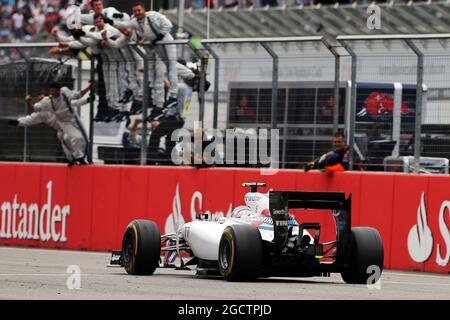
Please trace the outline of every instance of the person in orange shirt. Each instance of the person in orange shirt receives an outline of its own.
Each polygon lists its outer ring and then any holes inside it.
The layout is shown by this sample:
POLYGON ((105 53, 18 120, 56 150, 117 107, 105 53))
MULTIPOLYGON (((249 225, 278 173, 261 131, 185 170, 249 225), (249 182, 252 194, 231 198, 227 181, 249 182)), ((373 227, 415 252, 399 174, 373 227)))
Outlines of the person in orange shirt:
POLYGON ((305 173, 313 169, 318 169, 327 172, 342 172, 348 170, 349 166, 349 148, 346 143, 345 135, 339 132, 334 134, 332 142, 333 146, 333 150, 323 155, 317 160, 308 163, 305 167, 305 173))

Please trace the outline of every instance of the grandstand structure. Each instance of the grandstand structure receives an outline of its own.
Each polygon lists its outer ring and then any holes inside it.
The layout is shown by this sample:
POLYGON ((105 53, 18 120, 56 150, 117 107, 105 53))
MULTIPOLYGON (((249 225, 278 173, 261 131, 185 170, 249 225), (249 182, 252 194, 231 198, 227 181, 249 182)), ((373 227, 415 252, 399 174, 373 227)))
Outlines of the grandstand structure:
MULTIPOLYGON (((236 7, 227 9, 222 7, 214 9, 186 9, 184 16, 184 30, 192 35, 203 38, 207 38, 208 22, 210 20, 210 38, 272 37, 323 35, 333 37, 343 34, 423 34, 445 33, 450 30, 450 1, 432 1, 422 2, 410 1, 406 3, 393 1, 376 4, 381 8, 382 22, 381 29, 370 30, 366 27, 368 15, 367 10, 369 4, 360 5, 356 3, 347 5, 337 3, 333 5, 283 6, 279 7, 241 8, 236 7)), ((178 8, 160 11, 169 17, 174 24, 178 25, 178 8)))

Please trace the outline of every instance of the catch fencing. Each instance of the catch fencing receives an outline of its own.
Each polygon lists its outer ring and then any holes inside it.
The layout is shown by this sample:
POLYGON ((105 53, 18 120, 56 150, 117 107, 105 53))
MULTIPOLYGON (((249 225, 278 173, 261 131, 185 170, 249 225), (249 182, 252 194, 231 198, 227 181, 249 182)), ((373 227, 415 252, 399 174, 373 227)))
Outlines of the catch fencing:
MULTIPOLYGON (((335 131, 345 131, 351 151, 352 168, 370 171, 388 171, 448 173, 448 160, 450 156, 450 62, 448 48, 450 34, 433 35, 366 36, 339 36, 335 42, 321 36, 309 37, 240 39, 178 40, 160 46, 171 44, 177 46, 177 56, 189 62, 189 66, 196 67, 199 80, 196 90, 188 104, 182 106, 184 127, 193 132, 201 123, 203 129, 232 129, 248 137, 257 134, 259 129, 279 130, 279 159, 281 168, 298 169, 331 149, 331 139, 335 131), (204 79, 212 84, 209 88, 204 79)), ((23 101, 26 95, 36 96, 39 90, 46 90, 50 81, 57 80, 76 90, 84 88, 89 80, 98 80, 98 61, 89 50, 82 52, 75 58, 57 60, 47 52, 57 43, 40 44, 0 44, 0 72, 3 92, 0 97, 0 161, 63 162, 64 157, 54 132, 44 125, 22 129, 8 126, 8 121, 31 112, 23 101)), ((141 137, 139 146, 125 144, 136 119, 147 119, 152 105, 151 94, 154 89, 151 47, 131 44, 123 50, 132 50, 141 62, 142 68, 138 69, 142 93, 141 109, 130 115, 132 105, 123 105, 120 110, 124 116, 108 121, 95 121, 99 104, 99 95, 87 105, 78 109, 90 137, 90 160, 97 164, 172 165, 172 147, 168 147, 169 135, 161 139, 160 149, 149 151, 147 142, 151 136, 151 124, 146 121, 136 127, 141 137)), ((119 70, 121 65, 135 63, 123 57, 114 62, 119 65, 116 79, 105 79, 106 82, 129 76, 119 70)), ((224 146, 217 146, 220 157, 226 157, 224 146)), ((252 163, 246 163, 247 167, 259 166, 252 163)))

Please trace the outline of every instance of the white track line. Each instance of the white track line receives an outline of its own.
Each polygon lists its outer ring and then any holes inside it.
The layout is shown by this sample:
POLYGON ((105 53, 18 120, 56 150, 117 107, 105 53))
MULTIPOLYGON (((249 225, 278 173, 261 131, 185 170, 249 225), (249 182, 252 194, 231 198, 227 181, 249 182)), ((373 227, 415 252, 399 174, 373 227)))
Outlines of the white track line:
MULTIPOLYGON (((60 274, 0 274, 0 278, 5 277, 25 276, 29 276, 31 277, 36 276, 53 277, 66 277, 75 275, 72 273, 62 273, 60 274)), ((113 274, 85 274, 81 273, 79 274, 75 274, 83 277, 85 276, 90 277, 110 277, 115 275, 113 274)))
MULTIPOLYGON (((389 270, 387 269, 383 271, 383 276, 395 276, 408 277, 435 278, 441 280, 447 278, 450 282, 450 275, 447 273, 432 273, 413 271, 409 271, 389 270)), ((54 249, 45 248, 23 247, 4 247, 0 246, 0 250, 7 251, 17 250, 26 251, 32 250, 46 252, 62 253, 66 254, 83 255, 93 255, 97 254, 102 255, 110 255, 110 253, 104 252, 81 251, 77 251, 54 249)), ((430 285, 429 283, 424 285, 430 285)), ((436 285, 442 285, 441 283, 436 285)), ((384 281, 389 281, 388 279, 384 281)))
POLYGON ((32 247, 28 248, 24 247, 4 247, 0 246, 0 250, 9 251, 18 250, 23 251, 27 251, 32 250, 36 252, 43 252, 47 253, 51 252, 56 253, 73 254, 78 255, 93 255, 97 254, 102 255, 111 255, 111 252, 107 252, 85 251, 74 251, 63 249, 40 248, 36 248, 32 247))
POLYGON ((414 285, 433 286, 437 286, 450 287, 450 282, 449 284, 435 283, 431 283, 413 282, 407 282, 395 281, 385 280, 381 279, 381 284, 395 284, 410 285, 414 285))
POLYGON ((412 277, 421 277, 434 278, 438 278, 442 280, 442 278, 448 278, 450 282, 450 275, 447 273, 429 273, 423 272, 423 273, 415 271, 411 271, 397 272, 388 270, 384 270, 382 274, 386 276, 391 275, 395 276, 412 277))

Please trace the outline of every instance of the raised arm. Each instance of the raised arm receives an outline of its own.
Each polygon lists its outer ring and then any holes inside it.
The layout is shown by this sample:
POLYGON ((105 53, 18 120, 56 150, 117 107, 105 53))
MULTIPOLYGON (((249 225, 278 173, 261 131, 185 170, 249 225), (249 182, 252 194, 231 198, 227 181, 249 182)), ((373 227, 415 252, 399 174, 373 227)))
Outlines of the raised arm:
POLYGON ((96 85, 96 82, 95 81, 91 81, 87 87, 80 92, 81 97, 80 98, 86 95, 86 93, 87 93, 94 89, 96 85))
POLYGON ((59 43, 66 44, 70 42, 76 40, 71 36, 64 36, 64 35, 60 33, 56 30, 57 31, 52 31, 52 34, 59 43))
POLYGON ((103 39, 102 34, 103 33, 96 30, 97 31, 89 31, 85 32, 85 37, 92 40, 97 41, 102 41, 103 39))
POLYGON ((90 98, 89 96, 76 100, 74 100, 71 102, 73 107, 80 107, 85 105, 89 103, 90 102, 90 98))
MULTIPOLYGON (((97 46, 99 41, 95 39, 86 37, 81 37, 79 40, 79 41, 84 47, 82 48, 91 47, 97 46)), ((81 47, 80 49, 82 49, 81 47)))
POLYGON ((183 80, 191 80, 195 78, 195 74, 191 69, 184 65, 178 62, 177 63, 177 73, 179 77, 183 80))
POLYGON ((93 16, 94 18, 94 13, 90 13, 86 14, 82 14, 81 17, 81 24, 86 25, 93 25, 94 23, 93 16))
POLYGON ((89 46, 88 45, 83 43, 85 41, 81 42, 81 37, 79 42, 79 40, 74 40, 69 42, 65 44, 68 48, 73 49, 75 49, 80 50, 85 48, 89 46))
POLYGON ((35 112, 48 111, 54 112, 53 111, 52 104, 50 98, 48 97, 45 98, 36 104, 34 104, 34 108, 35 112))
POLYGON ((115 21, 114 23, 114 27, 120 29, 125 29, 130 28, 135 30, 139 28, 139 23, 134 19, 130 19, 132 20, 124 21, 115 21))
POLYGON ((27 95, 25 99, 25 100, 27 104, 28 109, 32 112, 35 112, 33 101, 32 97, 29 95, 27 95))
POLYGON ((79 92, 70 90, 69 88, 65 87, 61 88, 61 93, 65 95, 68 99, 70 101, 78 100, 85 96, 87 92, 88 92, 93 89, 96 83, 94 82, 96 81, 92 82, 86 87, 86 88, 79 92))
POLYGON ((119 49, 124 47, 129 41, 129 38, 117 29, 113 27, 110 27, 106 35, 104 33, 103 37, 108 47, 115 48, 119 49))
POLYGON ((21 127, 27 127, 37 125, 45 122, 46 119, 43 112, 35 112, 30 115, 23 117, 22 117, 17 120, 18 122, 18 126, 21 127))

